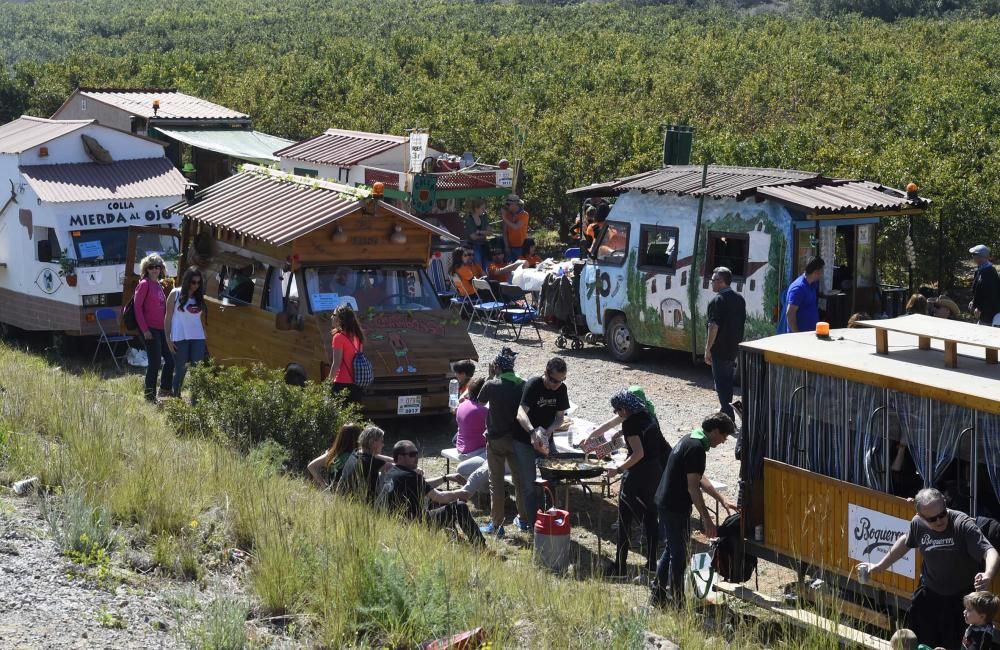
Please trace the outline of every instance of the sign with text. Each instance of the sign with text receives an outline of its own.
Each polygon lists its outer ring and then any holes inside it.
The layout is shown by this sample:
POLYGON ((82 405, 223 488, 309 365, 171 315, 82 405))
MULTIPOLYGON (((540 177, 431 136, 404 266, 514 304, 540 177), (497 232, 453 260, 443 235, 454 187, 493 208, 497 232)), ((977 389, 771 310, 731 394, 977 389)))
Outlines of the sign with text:
POLYGON ((78 212, 65 215, 67 227, 71 230, 81 230, 85 229, 135 225, 161 225, 165 223, 175 223, 180 220, 167 209, 161 209, 158 204, 147 202, 137 202, 127 201, 113 201, 95 208, 91 207, 85 211, 78 212))
POLYGON ((427 154, 429 134, 425 132, 419 132, 415 131, 410 134, 408 146, 408 170, 414 172, 418 172, 422 171, 422 163, 427 154))
MULTIPOLYGON (((908 533, 910 521, 852 504, 848 504, 848 551, 849 557, 860 562, 876 563, 884 557, 898 538, 908 533)), ((915 577, 915 552, 912 548, 899 560, 889 567, 888 571, 911 579, 915 577)))

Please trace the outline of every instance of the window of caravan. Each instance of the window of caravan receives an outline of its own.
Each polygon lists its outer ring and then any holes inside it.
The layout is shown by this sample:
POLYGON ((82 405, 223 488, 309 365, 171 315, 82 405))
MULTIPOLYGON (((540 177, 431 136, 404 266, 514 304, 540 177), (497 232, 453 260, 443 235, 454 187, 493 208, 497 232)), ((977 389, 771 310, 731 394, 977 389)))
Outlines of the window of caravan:
POLYGON ((627 222, 613 221, 605 221, 605 226, 598 234, 596 258, 605 263, 622 265, 628 255, 628 246, 630 226, 627 222))
POLYGON ((440 305, 437 295, 425 272, 421 269, 407 268, 388 268, 370 269, 342 266, 333 268, 307 269, 305 275, 311 310, 317 312, 332 310, 345 301, 358 311, 412 311, 438 309, 440 305))
POLYGON ((678 229, 674 228, 648 225, 641 225, 640 230, 640 237, 638 267, 643 268, 650 268, 658 270, 673 271, 676 265, 678 244, 678 229))
MULTIPOLYGON (((128 240, 128 228, 112 228, 110 229, 81 230, 71 231, 71 241, 79 264, 86 266, 97 266, 121 264, 125 262, 128 240)), ((175 235, 163 235, 148 233, 140 233, 136 240, 135 269, 137 273, 142 258, 152 253, 158 253, 168 264, 168 273, 175 272, 176 262, 179 256, 178 239, 175 235)))
POLYGON ((735 278, 746 278, 749 249, 749 236, 745 233, 710 232, 708 234, 708 262, 705 267, 705 277, 710 277, 714 268, 724 267, 729 268, 735 278))

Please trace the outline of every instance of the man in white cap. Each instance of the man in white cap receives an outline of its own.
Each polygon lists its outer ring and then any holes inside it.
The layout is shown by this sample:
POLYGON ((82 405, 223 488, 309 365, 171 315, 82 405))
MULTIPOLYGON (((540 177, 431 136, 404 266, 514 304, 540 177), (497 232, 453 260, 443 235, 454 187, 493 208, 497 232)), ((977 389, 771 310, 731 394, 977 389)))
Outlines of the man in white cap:
POLYGON ((990 249, 984 245, 980 244, 969 249, 977 268, 976 269, 972 286, 973 297, 968 306, 981 325, 992 325, 994 318, 1000 310, 1000 277, 990 261, 990 249))

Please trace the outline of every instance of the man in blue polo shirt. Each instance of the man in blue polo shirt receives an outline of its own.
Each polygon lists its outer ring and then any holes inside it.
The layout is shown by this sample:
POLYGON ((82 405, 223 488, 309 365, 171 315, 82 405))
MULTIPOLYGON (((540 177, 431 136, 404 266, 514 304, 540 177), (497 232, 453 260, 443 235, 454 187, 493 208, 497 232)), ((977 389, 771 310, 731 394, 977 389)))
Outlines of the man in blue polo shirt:
POLYGON ((786 309, 783 320, 779 325, 779 333, 814 331, 819 318, 818 303, 818 284, 823 275, 825 263, 821 258, 815 257, 807 263, 804 274, 800 276, 789 286, 785 299, 786 309))

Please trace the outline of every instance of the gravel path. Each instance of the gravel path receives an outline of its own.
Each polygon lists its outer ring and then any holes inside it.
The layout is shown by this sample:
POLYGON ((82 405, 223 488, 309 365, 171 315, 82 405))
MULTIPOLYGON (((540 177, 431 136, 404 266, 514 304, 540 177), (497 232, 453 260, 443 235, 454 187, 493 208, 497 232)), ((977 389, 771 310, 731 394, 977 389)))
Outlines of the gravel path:
MULTIPOLYGON (((553 356, 561 356, 566 360, 568 368, 567 384, 571 401, 578 406, 575 415, 599 424, 612 417, 609 401, 613 394, 633 384, 642 386, 655 407, 664 435, 671 445, 700 424, 704 417, 718 410, 719 404, 713 386, 710 369, 700 361, 694 364, 689 353, 645 348, 636 361, 627 365, 614 361, 602 345, 588 346, 581 350, 561 350, 555 346, 556 334, 542 330, 542 345, 529 330, 525 330, 519 343, 511 343, 479 335, 472 335, 481 361, 478 372, 485 373, 487 364, 505 345, 518 352, 516 370, 524 378, 541 374, 547 360, 553 356)), ((735 441, 731 439, 725 445, 710 451, 707 474, 711 479, 725 484, 729 495, 735 499, 739 465, 734 456, 735 441)))

